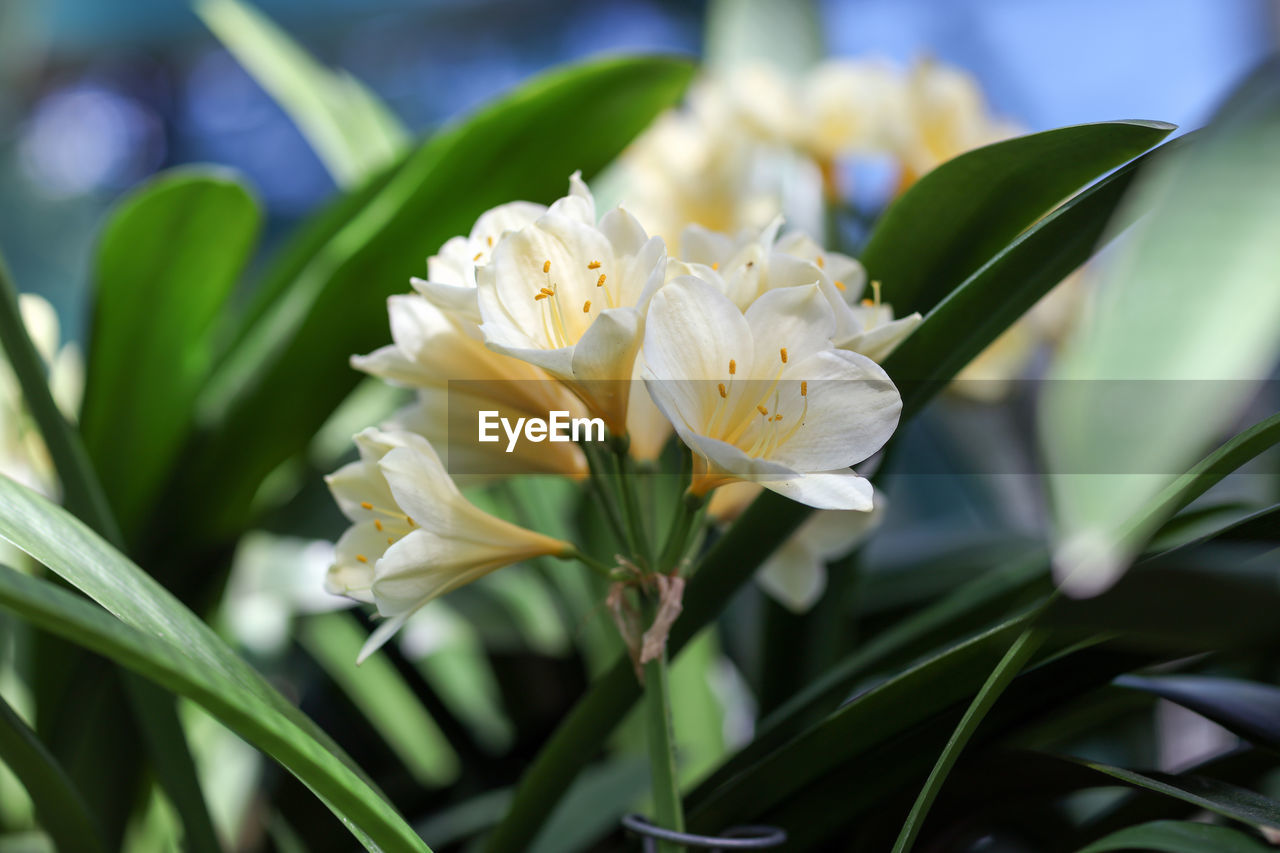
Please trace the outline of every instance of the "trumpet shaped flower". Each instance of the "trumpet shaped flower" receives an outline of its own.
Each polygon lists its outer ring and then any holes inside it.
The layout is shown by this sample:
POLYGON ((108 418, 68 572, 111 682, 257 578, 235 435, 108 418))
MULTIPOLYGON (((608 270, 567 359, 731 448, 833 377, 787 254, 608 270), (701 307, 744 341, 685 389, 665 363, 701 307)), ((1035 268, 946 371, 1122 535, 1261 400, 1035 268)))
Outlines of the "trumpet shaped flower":
POLYGON ((652 300, 645 335, 645 378, 652 397, 696 457, 691 492, 701 496, 717 486, 739 480, 750 481, 818 509, 871 510, 872 486, 848 467, 874 454, 896 429, 902 400, 887 374, 868 357, 835 348, 830 341, 836 324, 828 301, 817 284, 769 290, 743 311, 714 285, 693 276, 673 278, 652 300))
POLYGON ((435 598, 504 566, 539 556, 572 554, 573 548, 568 543, 522 528, 479 509, 462 495, 429 443, 417 434, 369 429, 355 436, 361 458, 327 477, 327 482, 342 511, 353 523, 337 544, 334 564, 327 575, 326 587, 332 592, 375 604, 386 621, 375 631, 360 654, 361 661, 383 644, 416 611, 435 598))
POLYGON ((613 209, 596 221, 594 201, 585 186, 575 179, 573 191, 530 225, 508 234, 495 246, 490 262, 477 271, 479 309, 485 341, 495 351, 533 364, 564 382, 617 435, 625 434, 630 383, 635 358, 640 346, 646 307, 653 294, 664 283, 666 255, 662 239, 648 237, 642 226, 622 208, 613 209))

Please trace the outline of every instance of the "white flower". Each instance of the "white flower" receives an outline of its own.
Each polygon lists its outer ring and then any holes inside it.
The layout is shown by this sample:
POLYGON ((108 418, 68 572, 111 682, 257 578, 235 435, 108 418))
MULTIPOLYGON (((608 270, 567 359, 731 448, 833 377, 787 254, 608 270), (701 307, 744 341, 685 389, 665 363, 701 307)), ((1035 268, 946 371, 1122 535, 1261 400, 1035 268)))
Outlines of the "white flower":
POLYGON ((514 453, 504 453, 504 445, 477 442, 477 424, 480 410, 496 411, 513 422, 520 417, 546 417, 550 411, 567 411, 576 417, 583 408, 577 399, 543 369, 486 348, 479 330, 475 288, 466 284, 452 285, 417 281, 418 293, 389 297, 388 306, 393 343, 365 356, 352 357, 353 366, 395 384, 418 390, 418 403, 395 418, 399 427, 420 433, 435 446, 445 448, 451 470, 481 474, 531 472, 558 473, 577 478, 587 475, 585 456, 575 443, 559 443, 530 446, 519 442, 514 453))
POLYGON ((755 576, 757 582, 770 596, 793 612, 805 613, 818 601, 826 587, 827 563, 846 555, 880 525, 884 510, 884 499, 878 490, 873 496, 874 508, 868 512, 830 510, 813 512, 798 529, 761 564, 755 576))
POLYGON ((745 479, 817 508, 870 510, 871 485, 848 468, 870 456, 886 442, 896 427, 902 403, 897 391, 882 369, 865 356, 833 348, 830 339, 836 324, 829 304, 818 285, 787 287, 768 291, 743 312, 713 284, 691 276, 675 278, 652 299, 645 337, 646 381, 654 400, 695 455, 693 493, 701 495, 724 483, 745 479))
POLYGON ((635 357, 640 345, 646 307, 654 292, 664 283, 666 257, 662 239, 649 237, 634 217, 620 208, 608 212, 596 224, 594 202, 584 184, 575 180, 575 190, 533 223, 506 235, 494 249, 490 262, 477 271, 481 329, 490 348, 538 366, 565 383, 617 435, 625 435, 630 384, 635 357))
POLYGON ((802 124, 796 140, 798 147, 809 152, 820 161, 832 161, 853 153, 878 153, 891 150, 903 137, 908 118, 905 82, 900 72, 885 62, 839 59, 820 64, 801 82, 798 98, 802 124))
POLYGON ((569 544, 520 527, 476 508, 461 494, 426 439, 412 433, 366 430, 355 437, 361 458, 325 478, 338 504, 353 524, 339 540, 325 586, 332 592, 375 604, 387 621, 378 627, 360 654, 361 661, 382 645, 413 613, 435 598, 509 564, 544 555, 564 555, 573 551, 569 544))

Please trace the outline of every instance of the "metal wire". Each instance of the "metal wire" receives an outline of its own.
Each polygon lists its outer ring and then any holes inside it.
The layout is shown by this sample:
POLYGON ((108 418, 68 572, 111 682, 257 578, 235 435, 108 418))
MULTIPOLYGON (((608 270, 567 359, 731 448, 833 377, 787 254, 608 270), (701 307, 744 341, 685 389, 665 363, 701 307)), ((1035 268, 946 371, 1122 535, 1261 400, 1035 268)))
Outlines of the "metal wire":
POLYGON ((622 818, 622 825, 633 833, 642 837, 645 853, 655 853, 659 840, 715 851, 740 850, 762 850, 780 846, 787 841, 786 831, 770 826, 747 826, 733 827, 716 837, 697 835, 675 831, 656 826, 642 815, 632 814, 622 818))

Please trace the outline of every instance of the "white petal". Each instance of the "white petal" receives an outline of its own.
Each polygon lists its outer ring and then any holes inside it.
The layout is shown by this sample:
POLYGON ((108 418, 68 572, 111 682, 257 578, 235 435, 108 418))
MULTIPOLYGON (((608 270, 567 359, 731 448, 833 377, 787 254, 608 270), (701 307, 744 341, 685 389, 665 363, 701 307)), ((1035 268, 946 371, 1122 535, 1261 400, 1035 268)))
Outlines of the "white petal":
POLYGON ((685 227, 680 236, 680 258, 685 261, 709 266, 727 263, 734 250, 734 239, 728 235, 714 231, 694 223, 685 227))
POLYGON ((789 380, 804 379, 808 385, 808 412, 802 424, 771 456, 796 470, 807 471, 843 468, 866 459, 881 448, 897 427, 902 405, 898 391, 882 368, 864 356, 839 350, 826 350, 799 363, 785 376, 789 380))
POLYGON ((638 220, 623 208, 619 207, 606 213, 601 219, 599 225, 600 230, 611 243, 617 256, 637 255, 650 238, 638 220))
POLYGON ((780 351, 785 347, 788 352, 788 364, 802 361, 830 346, 830 338, 835 328, 835 321, 829 303, 818 286, 812 285, 789 287, 769 291, 756 300, 745 313, 755 345, 756 376, 763 376, 781 366, 780 351))
POLYGON ((795 535, 803 539, 805 547, 824 560, 828 561, 845 556, 879 526, 884 514, 885 501, 881 492, 876 491, 873 497, 874 507, 869 511, 852 511, 828 510, 815 512, 804 523, 795 535))
POLYGON ((415 387, 423 380, 423 373, 420 365, 406 356, 397 345, 388 345, 363 356, 352 356, 350 360, 351 367, 403 387, 415 387))
POLYGON ((787 480, 761 480, 760 485, 791 499, 818 509, 832 509, 869 511, 873 506, 873 490, 870 482, 848 469, 804 474, 787 480))
POLYGON ((641 342, 640 337, 641 314, 633 308, 617 308, 604 310, 595 319, 574 348, 571 365, 575 388, 588 400, 593 410, 601 414, 616 433, 625 429, 627 405, 630 394, 630 384, 635 358, 641 342))
POLYGON ((758 584, 773 598, 794 613, 805 613, 817 602, 825 588, 827 571, 824 561, 794 538, 785 542, 769 556, 757 571, 755 578, 758 584))
POLYGON ((882 361, 921 323, 922 317, 918 312, 851 336, 840 343, 839 348, 862 354, 875 361, 882 361))
POLYGON ((482 214, 476 221, 471 231, 471 246, 475 247, 473 253, 490 246, 489 238, 496 244, 506 232, 518 230, 535 221, 548 210, 546 206, 526 201, 515 201, 498 206, 482 214))

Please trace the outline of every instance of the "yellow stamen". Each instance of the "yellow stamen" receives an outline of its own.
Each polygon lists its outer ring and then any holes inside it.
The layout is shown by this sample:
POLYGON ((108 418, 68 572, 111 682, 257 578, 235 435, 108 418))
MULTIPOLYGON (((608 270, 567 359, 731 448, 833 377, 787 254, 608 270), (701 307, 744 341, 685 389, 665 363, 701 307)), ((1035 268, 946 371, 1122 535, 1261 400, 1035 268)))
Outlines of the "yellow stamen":
POLYGON ((368 559, 362 554, 357 554, 356 557, 357 560, 362 563, 368 563, 368 559))
POLYGON ((604 287, 606 280, 606 274, 601 273, 599 277, 596 284, 597 287, 604 287))
POLYGON ((782 347, 780 350, 780 355, 782 363, 786 364, 788 361, 788 353, 786 347, 782 347))
POLYGON ((492 236, 488 236, 487 239, 487 245, 492 248, 494 241, 492 236))
POLYGON ((368 502, 361 502, 361 507, 367 510, 373 510, 373 505, 368 502))
POLYGON ((762 415, 768 415, 768 410, 765 406, 761 405, 757 405, 756 408, 758 412, 762 415))
POLYGON ((379 532, 383 531, 383 523, 379 520, 375 519, 375 527, 379 532))
POLYGON ((874 304, 878 307, 881 303, 881 282, 877 281, 872 281, 871 284, 874 294, 874 304))
POLYGON ((412 527, 412 526, 416 526, 416 522, 410 517, 406 516, 406 520, 408 524, 412 527))
POLYGON ((719 266, 719 262, 713 262, 711 266, 712 270, 718 270, 720 265, 719 266))
POLYGON ((736 374, 736 362, 734 359, 730 359, 729 364, 729 373, 731 376, 736 374))
POLYGON ((588 270, 593 270, 597 269, 601 267, 601 263, 597 260, 592 260, 587 266, 588 270))
POLYGON ((860 304, 864 307, 874 307, 875 303, 873 299, 867 298, 862 299, 860 304))
POLYGON ((388 537, 387 540, 387 544, 390 545, 394 544, 395 540, 394 537, 388 537))
POLYGON ((591 306, 591 300, 585 300, 583 307, 583 313, 589 313, 591 306))
POLYGON ((549 259, 544 261, 543 268, 543 273, 549 273, 551 266, 551 262, 549 259))
POLYGON ((724 383, 718 383, 718 388, 719 394, 721 398, 727 398, 727 392, 726 387, 724 383))
POLYGON ((801 396, 807 396, 807 381, 802 380, 800 388, 801 396))
POLYGON ((825 258, 821 255, 816 256, 816 264, 820 269, 825 267, 825 258))
POLYGON ((534 295, 534 300, 537 301, 548 298, 548 294, 540 292, 534 295))
POLYGON ((477 261, 481 258, 483 253, 481 252, 477 252, 473 257, 473 261, 477 261))
POLYGON ((843 291, 847 290, 846 285, 841 281, 835 279, 834 284, 837 289, 843 291))
POLYGON ((547 296, 551 296, 555 295, 555 291, 550 288, 545 287, 541 289, 541 293, 547 296))

